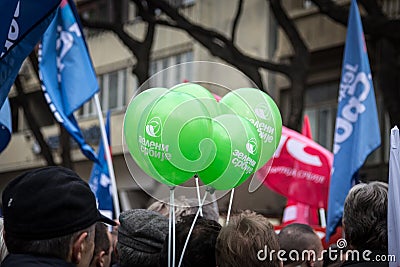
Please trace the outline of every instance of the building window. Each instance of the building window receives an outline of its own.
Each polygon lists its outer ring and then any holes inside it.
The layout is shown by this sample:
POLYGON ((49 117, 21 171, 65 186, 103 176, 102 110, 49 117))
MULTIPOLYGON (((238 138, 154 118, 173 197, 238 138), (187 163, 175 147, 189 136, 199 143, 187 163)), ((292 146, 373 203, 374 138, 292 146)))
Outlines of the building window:
MULTIPOLYGON (((332 151, 337 112, 338 98, 338 83, 327 83, 309 87, 305 94, 305 103, 304 114, 308 115, 313 135, 313 139, 330 151, 332 151)), ((372 153, 370 155, 365 162, 365 166, 369 166, 376 165, 386 160, 382 155, 382 146, 385 152, 388 150, 388 143, 382 140, 382 145, 372 153)), ((378 115, 381 121, 379 126, 382 128, 387 128, 383 122, 381 111, 382 102, 377 101, 378 111, 378 115)))
POLYGON ((313 136, 313 139, 326 148, 331 151, 332 151, 333 136, 336 117, 337 102, 338 86, 336 83, 329 83, 309 87, 306 91, 305 96, 305 103, 304 114, 309 116, 309 118, 313 136))
MULTIPOLYGON (((100 92, 99 97, 101 105, 102 111, 105 112, 108 110, 121 110, 125 108, 126 103, 125 98, 126 100, 127 69, 124 69, 112 72, 101 75, 98 76, 98 83, 100 88, 100 92)), ((94 101, 90 100, 81 108, 79 112, 79 116, 84 117, 96 115, 96 109, 94 101)))
POLYGON ((150 78, 149 83, 150 87, 166 87, 168 88, 180 83, 193 80, 193 75, 192 64, 184 64, 185 62, 189 62, 193 61, 193 51, 187 52, 159 59, 152 61, 150 67, 150 78))

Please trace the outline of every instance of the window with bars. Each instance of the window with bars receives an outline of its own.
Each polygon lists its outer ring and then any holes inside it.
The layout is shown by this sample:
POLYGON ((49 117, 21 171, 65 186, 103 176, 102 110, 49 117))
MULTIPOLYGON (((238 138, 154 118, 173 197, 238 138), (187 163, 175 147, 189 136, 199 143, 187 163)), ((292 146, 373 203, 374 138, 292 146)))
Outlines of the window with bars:
POLYGON ((334 128, 336 117, 337 102, 338 86, 336 83, 328 83, 314 86, 308 88, 305 94, 305 102, 304 115, 308 115, 312 131, 313 137, 317 142, 332 152, 332 147, 334 131, 334 128))
MULTIPOLYGON (((305 105, 304 114, 309 116, 311 126, 314 140, 329 150, 332 151, 333 142, 335 127, 337 113, 338 95, 338 84, 334 83, 327 83, 313 86, 307 89, 305 96, 305 105)), ((377 148, 368 158, 365 165, 371 165, 378 164, 383 160, 381 157, 381 148, 377 148)), ((381 127, 386 127, 382 124, 381 122, 381 127)), ((379 102, 377 104, 379 107, 379 102)))
POLYGON ((193 80, 193 73, 192 64, 184 64, 185 62, 189 62, 193 61, 193 52, 191 51, 186 52, 163 58, 157 59, 152 61, 150 67, 150 78, 149 83, 150 87, 154 87, 158 86, 165 87, 171 87, 177 84, 187 81, 193 80))
MULTIPOLYGON (((122 69, 112 72, 103 74, 98 76, 98 81, 100 89, 99 97, 100 101, 101 107, 104 112, 108 110, 121 110, 125 108, 126 102, 127 71, 127 69, 122 69)), ((96 115, 96 110, 95 105, 93 100, 89 100, 79 111, 79 117, 86 117, 96 115)))
MULTIPOLYGON (((334 83, 329 83, 310 87, 306 93, 306 97, 304 113, 309 116, 311 126, 314 140, 332 152, 332 147, 337 113, 338 89, 338 84, 334 83)), ((381 136, 381 146, 369 155, 366 160, 364 166, 369 167, 379 166, 380 164, 388 162, 389 148, 389 134, 381 136)), ((382 99, 378 96, 376 101, 381 132, 388 133, 390 132, 390 125, 387 113, 384 112, 382 99)))
MULTIPOLYGON (((315 141, 330 151, 332 151, 333 140, 335 128, 338 98, 338 91, 339 85, 336 83, 324 83, 308 87, 305 94, 305 102, 303 114, 309 117, 310 124, 314 141, 315 141)), ((385 154, 388 154, 388 140, 382 140, 382 146, 376 150, 368 157, 365 165, 368 166, 379 164, 388 160, 385 154), (382 154, 382 148, 386 152, 382 154)), ((380 128, 387 132, 390 131, 387 121, 385 123, 384 115, 381 108, 379 108, 382 104, 377 100, 378 111, 380 120, 380 128)), ((289 97, 289 90, 281 92, 281 107, 284 112, 288 113, 289 97)))

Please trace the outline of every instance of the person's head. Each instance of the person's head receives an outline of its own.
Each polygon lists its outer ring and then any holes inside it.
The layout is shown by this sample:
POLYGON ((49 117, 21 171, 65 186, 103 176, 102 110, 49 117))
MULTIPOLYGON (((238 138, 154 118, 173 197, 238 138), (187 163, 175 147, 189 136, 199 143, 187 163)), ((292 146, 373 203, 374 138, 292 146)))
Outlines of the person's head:
POLYGON ((274 250, 275 252, 279 251, 279 244, 273 227, 266 217, 251 212, 244 212, 232 217, 228 225, 222 228, 217 239, 216 248, 216 259, 218 267, 250 267, 259 266, 276 267, 281 266, 281 262, 279 261, 276 253, 268 253, 274 250))
POLYGON ((120 224, 118 230, 117 252, 119 257, 119 263, 121 267, 132 267, 139 266, 143 267, 148 266, 157 266, 159 259, 159 255, 163 245, 166 236, 168 232, 168 218, 167 218, 156 212, 143 209, 135 209, 122 212, 119 217, 120 224))
POLYGON ((109 267, 111 262, 112 245, 111 244, 111 233, 108 231, 108 227, 102 223, 101 222, 97 222, 95 228, 94 250, 92 259, 90 263, 89 267, 109 267))
POLYGON ((323 267, 337 267, 342 266, 344 261, 345 261, 346 255, 346 249, 345 247, 341 248, 335 244, 331 244, 323 254, 323 267))
POLYGON ((318 261, 321 257, 321 253, 323 250, 323 246, 321 241, 319 237, 313 230, 309 225, 297 223, 293 223, 288 225, 281 229, 278 235, 278 240, 280 247, 285 253, 283 263, 284 266, 322 266, 322 261, 318 261))
MULTIPOLYGON (((215 266, 216 262, 215 257, 215 246, 217 237, 222 226, 216 221, 198 217, 192 232, 187 246, 184 252, 183 260, 181 266, 190 267, 215 266)), ((176 225, 175 233, 176 261, 177 266, 180 258, 188 235, 194 219, 196 215, 188 215, 180 218, 176 225)), ((161 267, 168 266, 168 238, 166 238, 161 254, 160 263, 161 267)))
POLYGON ((343 226, 347 242, 352 249, 365 250, 387 250, 388 243, 387 240, 387 222, 388 188, 387 184, 380 182, 372 182, 367 184, 359 184, 354 186, 349 192, 345 200, 343 218, 343 226))
MULTIPOLYGON (((175 215, 177 222, 182 217, 197 213, 198 207, 198 199, 192 199, 181 196, 175 200, 175 215)), ((218 207, 215 202, 202 206, 202 213, 204 218, 211 220, 218 221, 219 219, 219 212, 218 207)), ((161 201, 159 200, 152 203, 147 209, 158 212, 163 215, 167 217, 169 216, 170 206, 167 201, 161 201)))
POLYGON ((84 181, 73 171, 62 167, 53 166, 36 169, 25 173, 12 180, 3 191, 2 198, 4 217, 4 236, 6 245, 10 253, 21 254, 29 254, 46 257, 56 257, 79 266, 88 266, 93 254, 95 233, 95 223, 101 221, 114 225, 114 222, 100 214, 96 207, 96 200, 88 184, 84 181))

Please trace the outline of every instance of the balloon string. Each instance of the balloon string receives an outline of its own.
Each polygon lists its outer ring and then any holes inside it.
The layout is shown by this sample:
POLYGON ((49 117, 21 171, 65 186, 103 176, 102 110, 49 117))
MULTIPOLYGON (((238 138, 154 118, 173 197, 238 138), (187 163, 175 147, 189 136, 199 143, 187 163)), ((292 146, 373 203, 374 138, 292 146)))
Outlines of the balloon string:
MULTIPOLYGON (((196 214, 190 229, 187 236, 180 258, 178 265, 178 267, 180 267, 182 263, 185 251, 187 247, 191 234, 193 230, 198 217, 200 212, 200 210, 199 208, 196 214)), ((206 191, 202 201, 200 204, 200 207, 203 206, 204 203, 207 196, 208 191, 206 191)))
MULTIPOLYGON (((172 231, 172 213, 173 207, 170 205, 169 214, 169 227, 168 244, 168 267, 171 267, 171 249, 172 231)), ((171 204, 172 192, 172 188, 170 191, 170 204, 171 204)))
POLYGON ((201 197, 200 193, 199 180, 198 176, 196 173, 195 178, 197 193, 198 201, 199 205, 200 215, 202 218, 203 216, 201 201, 201 197))
POLYGON ((228 209, 228 211, 226 221, 226 225, 230 224, 229 223, 232 206, 234 193, 235 188, 232 188, 230 198, 228 209))
POLYGON ((175 265, 176 246, 176 242, 175 237, 176 239, 175 226, 176 226, 175 219, 175 213, 174 196, 174 189, 172 189, 171 192, 171 197, 170 210, 172 207, 172 266, 174 267, 175 265))
POLYGON ((214 192, 210 192, 210 194, 212 206, 217 215, 217 218, 219 218, 219 210, 217 201, 215 191, 214 192))
POLYGON ((171 267, 171 261, 173 267, 175 264, 175 217, 174 196, 174 187, 170 187, 170 197, 169 208, 170 206, 169 213, 169 226, 168 247, 168 267, 171 267), (172 260, 171 257, 171 253, 172 255, 172 260), (172 246, 172 250, 171 252, 171 248, 172 246))

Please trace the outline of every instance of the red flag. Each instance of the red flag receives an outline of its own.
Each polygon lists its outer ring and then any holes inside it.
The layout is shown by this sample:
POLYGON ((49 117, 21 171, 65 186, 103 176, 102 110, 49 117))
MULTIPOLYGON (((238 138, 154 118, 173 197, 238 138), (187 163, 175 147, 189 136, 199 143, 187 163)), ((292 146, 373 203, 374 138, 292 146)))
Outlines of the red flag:
POLYGON ((333 158, 333 154, 322 146, 299 133, 282 126, 282 135, 280 143, 274 155, 273 162, 269 162, 256 172, 260 179, 264 180, 264 184, 273 190, 295 201, 317 208, 327 208, 327 201, 329 182, 333 158))
POLYGON ((302 133, 301 131, 302 135, 303 135, 309 138, 309 139, 313 139, 312 134, 309 118, 307 115, 305 115, 303 120, 302 129, 302 133))
MULTIPOLYGON (((293 223, 301 223, 311 225, 319 225, 319 216, 318 209, 314 207, 310 207, 309 205, 298 202, 292 199, 288 199, 284 212, 282 222, 283 225, 287 225, 293 223)), ((306 114, 303 120, 302 130, 302 134, 312 140, 312 133, 309 118, 306 114)))
POLYGON ((316 208, 314 208, 309 206, 309 205, 298 202, 292 199, 288 199, 287 205, 286 206, 284 210, 282 221, 282 225, 287 225, 293 223, 299 223, 311 225, 318 225, 319 223, 318 216, 316 217, 316 221, 315 219, 314 212, 316 216, 318 211, 316 208))

